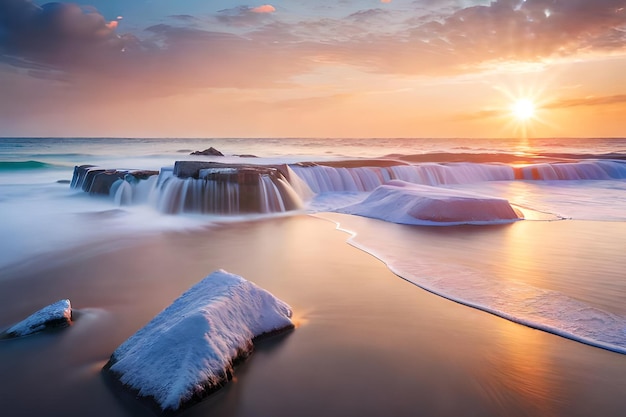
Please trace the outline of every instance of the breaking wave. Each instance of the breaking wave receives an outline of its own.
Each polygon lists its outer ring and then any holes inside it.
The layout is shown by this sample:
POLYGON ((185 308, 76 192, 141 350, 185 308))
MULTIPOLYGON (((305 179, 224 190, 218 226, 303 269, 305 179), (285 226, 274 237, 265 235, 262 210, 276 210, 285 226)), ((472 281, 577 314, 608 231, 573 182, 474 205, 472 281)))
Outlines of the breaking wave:
POLYGON ((29 170, 48 169, 60 167, 53 164, 38 161, 34 160, 29 160, 27 161, 0 161, 0 171, 14 171, 29 170))

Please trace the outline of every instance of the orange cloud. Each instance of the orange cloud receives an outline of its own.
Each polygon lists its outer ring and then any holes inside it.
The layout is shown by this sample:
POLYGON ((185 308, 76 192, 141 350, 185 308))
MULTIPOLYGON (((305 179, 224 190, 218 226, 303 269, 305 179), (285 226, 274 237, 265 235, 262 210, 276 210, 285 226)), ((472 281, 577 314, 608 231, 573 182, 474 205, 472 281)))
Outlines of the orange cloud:
POLYGON ((618 104, 626 104, 626 94, 617 94, 619 95, 603 96, 594 96, 579 98, 563 99, 550 103, 544 107, 553 109, 583 106, 600 106, 618 104))
POLYGON ((271 5, 267 4, 268 5, 263 5, 250 9, 251 12, 258 13, 272 13, 276 11, 275 7, 271 5))
POLYGON ((482 110, 474 112, 456 115, 452 120, 459 121, 469 121, 480 120, 497 117, 502 116, 503 112, 496 110, 482 110))

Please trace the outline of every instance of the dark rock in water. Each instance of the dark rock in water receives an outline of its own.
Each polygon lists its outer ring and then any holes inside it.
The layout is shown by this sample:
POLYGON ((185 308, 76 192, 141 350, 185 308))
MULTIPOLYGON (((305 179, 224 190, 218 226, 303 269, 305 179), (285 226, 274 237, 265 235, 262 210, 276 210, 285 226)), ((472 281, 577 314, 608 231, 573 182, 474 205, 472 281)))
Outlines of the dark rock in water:
POLYGON ((151 176, 158 175, 160 171, 150 170, 139 170, 135 171, 132 171, 128 174, 139 180, 144 180, 150 178, 151 176))
POLYGON ((85 182, 87 175, 91 169, 99 169, 92 165, 81 165, 79 166, 75 166, 72 180, 70 184, 70 188, 79 188, 84 190, 83 186, 85 182))
POLYGON ((127 170, 105 169, 91 165, 83 165, 79 166, 75 166, 72 180, 70 184, 71 188, 79 188, 91 194, 95 194, 108 195, 113 184, 119 180, 125 180, 129 182, 134 182, 146 179, 154 175, 158 175, 159 171, 143 170, 127 170))
POLYGON ((158 175, 159 175, 159 171, 149 170, 138 170, 136 171, 131 171, 126 174, 124 178, 127 182, 135 183, 141 180, 145 180, 153 176, 158 175))
POLYGON ((250 154, 241 154, 239 155, 233 155, 241 158, 258 158, 258 156, 250 154))
POLYGON ((63 299, 40 310, 34 313, 22 321, 9 328, 5 333, 5 337, 11 338, 24 336, 50 329, 66 327, 70 325, 72 321, 72 310, 70 301, 67 299, 63 299))
POLYGON ((173 172, 174 176, 168 185, 179 189, 166 193, 171 196, 181 196, 185 200, 165 206, 165 212, 174 213, 182 211, 225 214, 282 212, 301 208, 302 202, 288 183, 288 170, 286 165, 277 165, 227 164, 205 161, 176 161, 173 172))
POLYGON ((101 194, 108 195, 108 193, 112 184, 119 179, 123 179, 125 173, 122 173, 116 170, 108 170, 90 165, 75 166, 72 181, 70 185, 73 188, 79 188, 86 192, 93 194, 101 194))
POLYGON ((123 171, 111 170, 106 170, 102 172, 94 172, 92 176, 88 175, 87 179, 91 179, 89 189, 89 193, 93 194, 97 194, 108 195, 112 185, 117 181, 124 178, 127 173, 123 171))
POLYGON ((69 184, 72 182, 69 180, 65 180, 66 179, 62 180, 57 180, 57 183, 62 184, 69 184))
POLYGON ((190 153, 190 155, 195 155, 214 156, 224 156, 223 153, 222 153, 213 147, 208 148, 202 151, 195 151, 190 153))
MULTIPOLYGON (((232 174, 250 172, 256 172, 260 174, 269 174, 277 171, 281 173, 283 177, 288 178, 288 172, 287 165, 265 165, 243 164, 234 163, 229 164, 207 161, 176 161, 174 167, 174 175, 180 178, 200 178, 200 171, 205 170, 206 175, 210 170, 214 174, 232 174)), ((233 180, 236 176, 232 176, 233 180)))
POLYGON ((176 177, 183 178, 199 178, 199 171, 202 169, 217 167, 223 167, 225 168, 229 166, 218 163, 203 161, 176 161, 174 167, 173 173, 176 177))

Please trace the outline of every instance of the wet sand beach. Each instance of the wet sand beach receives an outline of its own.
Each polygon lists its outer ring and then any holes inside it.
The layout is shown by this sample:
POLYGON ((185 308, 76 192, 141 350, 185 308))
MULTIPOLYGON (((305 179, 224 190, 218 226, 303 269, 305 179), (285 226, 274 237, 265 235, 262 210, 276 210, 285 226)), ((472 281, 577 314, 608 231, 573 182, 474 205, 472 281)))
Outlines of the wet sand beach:
MULTIPOLYGON (((30 264, 0 270, 0 328, 4 328, 42 307, 67 296, 80 314, 72 327, 56 332, 0 342, 0 408, 3 416, 149 416, 152 412, 128 398, 119 396, 107 386, 99 371, 115 348, 188 288, 219 267, 239 275, 263 287, 292 306, 297 329, 287 334, 260 342, 252 356, 235 370, 235 379, 224 388, 180 415, 192 416, 621 416, 626 408, 625 355, 602 350, 504 320, 433 295, 394 275, 382 262, 345 242, 350 237, 328 221, 305 215, 218 226, 200 231, 162 233, 98 244, 35 259, 30 264)), ((559 237, 564 242, 577 236, 579 224, 559 223, 559 237)), ((501 228, 494 233, 509 233, 511 229, 501 228)), ((456 247, 448 255, 455 256, 456 247)))

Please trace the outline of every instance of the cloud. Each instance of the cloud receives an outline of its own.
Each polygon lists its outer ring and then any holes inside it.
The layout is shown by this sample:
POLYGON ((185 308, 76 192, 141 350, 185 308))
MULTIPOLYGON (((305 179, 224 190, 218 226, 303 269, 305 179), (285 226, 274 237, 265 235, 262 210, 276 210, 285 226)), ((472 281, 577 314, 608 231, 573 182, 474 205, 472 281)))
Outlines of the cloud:
POLYGON ((219 22, 228 25, 238 27, 244 27, 246 26, 251 27, 267 20, 276 10, 272 5, 263 5, 253 8, 246 6, 241 6, 233 8, 220 10, 216 17, 219 22))
POLYGON ((450 120, 459 121, 474 121, 500 117, 506 112, 502 110, 497 110, 489 109, 487 110, 481 110, 473 112, 468 113, 458 114, 450 120))
POLYGON ((124 46, 123 38, 116 35, 117 21, 106 21, 103 16, 91 8, 82 8, 78 5, 65 3, 49 3, 38 6, 27 0, 0 0, 0 54, 15 56, 54 66, 66 66, 83 65, 104 56, 120 52, 124 46))
POLYGON ((626 94, 617 94, 619 95, 599 96, 593 96, 578 98, 562 99, 554 101, 543 106, 544 108, 553 109, 569 108, 583 106, 602 106, 618 104, 626 104, 626 94))
POLYGON ((626 5, 625 0, 601 0, 592 2, 581 0, 572 0, 565 2, 557 2, 549 0, 527 0, 523 2, 508 0, 498 0, 487 6, 475 6, 459 10, 449 17, 441 25, 431 24, 416 28, 414 38, 432 41, 445 40, 455 53, 468 58, 478 60, 498 59, 533 60, 554 55, 566 55, 578 52, 609 36, 614 36, 613 29, 624 25, 626 14, 621 7, 626 5))
POLYGON ((251 8, 250 11, 254 13, 272 13, 276 11, 275 7, 271 5, 267 4, 266 5, 262 5, 257 7, 251 8))
POLYGON ((179 14, 175 15, 172 15, 169 17, 175 20, 181 21, 185 23, 193 24, 201 20, 196 17, 188 14, 179 14))
MULTIPOLYGON (((592 2, 575 0, 561 2, 550 0, 496 0, 488 4, 461 8, 447 15, 427 21, 416 19, 422 6, 414 5, 415 10, 405 14, 405 20, 396 20, 395 24, 385 24, 382 18, 388 19, 391 15, 379 15, 380 21, 377 26, 372 21, 377 15, 369 11, 358 13, 351 16, 367 16, 368 28, 384 27, 387 32, 377 33, 370 31, 351 37, 348 42, 342 42, 343 51, 336 49, 336 59, 369 68, 378 72, 409 74, 426 74, 467 72, 486 63, 519 62, 535 62, 550 58, 573 56, 600 50, 622 52, 626 51, 626 0, 600 0, 592 2)), ((339 28, 344 35, 352 28, 339 28)), ((330 37, 342 39, 331 32, 330 37)))
POLYGON ((118 33, 118 20, 107 21, 97 10, 64 3, 54 3, 40 7, 27 0, 0 0, 0 61, 24 72, 34 68, 41 72, 47 67, 68 72, 87 92, 96 88, 121 94, 167 95, 201 88, 273 88, 291 85, 301 74, 312 73, 318 67, 349 66, 363 72, 410 75, 439 75, 481 70, 485 63, 532 62, 556 56, 568 56, 595 50, 624 51, 626 33, 624 29, 626 0, 572 0, 565 2, 549 0, 496 0, 483 5, 460 8, 461 1, 445 1, 446 15, 424 14, 424 7, 434 7, 435 0, 423 0, 398 8, 352 10, 344 15, 314 14, 310 17, 285 13, 276 14, 274 6, 267 4, 255 8, 244 6, 221 10, 210 20, 200 20, 190 15, 176 15, 135 35, 118 33))

